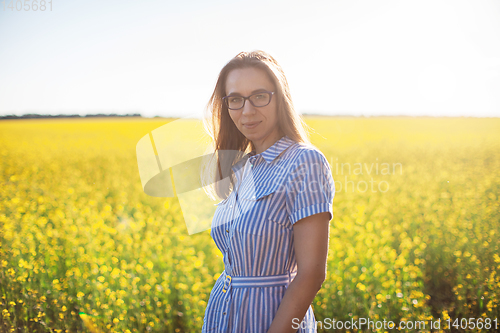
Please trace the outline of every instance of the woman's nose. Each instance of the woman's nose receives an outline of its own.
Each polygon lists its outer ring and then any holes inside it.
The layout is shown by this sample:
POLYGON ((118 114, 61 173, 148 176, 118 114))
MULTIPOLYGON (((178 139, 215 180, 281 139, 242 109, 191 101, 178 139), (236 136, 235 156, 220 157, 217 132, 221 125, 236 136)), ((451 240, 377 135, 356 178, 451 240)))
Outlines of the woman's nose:
POLYGON ((255 112, 255 108, 254 107, 250 102, 249 100, 245 100, 245 101, 242 112, 244 114, 251 114, 255 112))

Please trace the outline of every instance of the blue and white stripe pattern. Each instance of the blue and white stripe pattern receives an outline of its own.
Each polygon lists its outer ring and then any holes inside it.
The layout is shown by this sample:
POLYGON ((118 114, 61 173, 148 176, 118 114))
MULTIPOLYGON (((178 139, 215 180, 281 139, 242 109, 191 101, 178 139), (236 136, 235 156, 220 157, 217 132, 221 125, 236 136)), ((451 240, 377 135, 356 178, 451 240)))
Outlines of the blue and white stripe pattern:
MULTIPOLYGON (((333 217, 333 201, 335 189, 330 167, 324 155, 314 147, 293 141, 289 137, 284 136, 264 152, 257 154, 253 151, 232 167, 236 177, 235 190, 217 206, 212 223, 211 235, 216 245, 222 253, 225 269, 215 283, 210 295, 205 314, 202 332, 218 332, 247 333, 266 332, 270 326, 287 288, 297 273, 293 236, 293 225, 298 221, 308 216, 323 212, 330 212, 330 218, 333 217)), ((313 309, 310 305, 299 333, 316 332, 313 309)))
POLYGON ((249 276, 239 276, 231 277, 223 271, 223 276, 224 282, 223 291, 228 289, 229 285, 233 288, 250 288, 267 287, 283 285, 288 285, 293 279, 296 275, 297 271, 281 275, 271 275, 259 277, 249 276))

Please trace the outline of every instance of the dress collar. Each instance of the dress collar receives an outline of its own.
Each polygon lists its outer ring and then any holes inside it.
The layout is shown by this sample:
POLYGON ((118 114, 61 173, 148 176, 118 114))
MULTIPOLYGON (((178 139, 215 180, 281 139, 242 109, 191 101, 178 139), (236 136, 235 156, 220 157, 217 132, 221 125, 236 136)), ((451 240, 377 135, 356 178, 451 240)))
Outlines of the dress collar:
POLYGON ((296 142, 285 135, 277 141, 270 147, 260 154, 256 154, 255 150, 254 150, 247 154, 238 162, 231 168, 235 171, 240 168, 244 164, 247 159, 253 161, 260 156, 269 164, 273 162, 282 152, 290 146, 296 142))

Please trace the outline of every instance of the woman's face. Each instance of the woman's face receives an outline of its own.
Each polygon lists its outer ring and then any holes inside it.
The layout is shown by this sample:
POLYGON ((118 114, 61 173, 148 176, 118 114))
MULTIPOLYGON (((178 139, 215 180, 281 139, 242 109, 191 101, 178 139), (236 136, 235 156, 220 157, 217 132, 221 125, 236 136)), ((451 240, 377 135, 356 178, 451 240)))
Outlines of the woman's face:
POLYGON ((236 126, 245 137, 253 142, 257 154, 263 152, 281 138, 281 133, 279 129, 278 122, 276 95, 276 91, 274 85, 270 80, 264 70, 258 68, 250 67, 248 68, 235 69, 228 73, 226 80, 226 96, 233 95, 247 97, 258 92, 267 91, 275 92, 268 105, 261 107, 254 107, 247 99, 242 109, 235 110, 229 110, 230 116, 236 126))

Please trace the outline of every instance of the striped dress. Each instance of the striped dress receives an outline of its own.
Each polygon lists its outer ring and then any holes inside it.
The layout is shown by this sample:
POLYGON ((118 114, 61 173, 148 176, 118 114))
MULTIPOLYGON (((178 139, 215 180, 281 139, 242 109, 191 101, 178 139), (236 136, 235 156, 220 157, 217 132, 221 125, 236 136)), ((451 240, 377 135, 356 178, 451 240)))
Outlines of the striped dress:
MULTIPOLYGON (((236 177, 235 189, 228 197, 218 204, 212 221, 211 236, 222 254, 225 268, 212 289, 206 308, 202 332, 265 333, 271 325, 287 287, 296 274, 297 266, 294 249, 293 224, 308 216, 322 212, 330 212, 330 218, 334 217, 332 207, 335 189, 330 167, 324 155, 314 147, 293 141, 288 136, 284 136, 263 152, 257 155, 253 150, 232 167, 236 177)), ((290 324, 301 333, 316 332, 315 317, 310 305, 304 318, 298 318, 290 324)))

